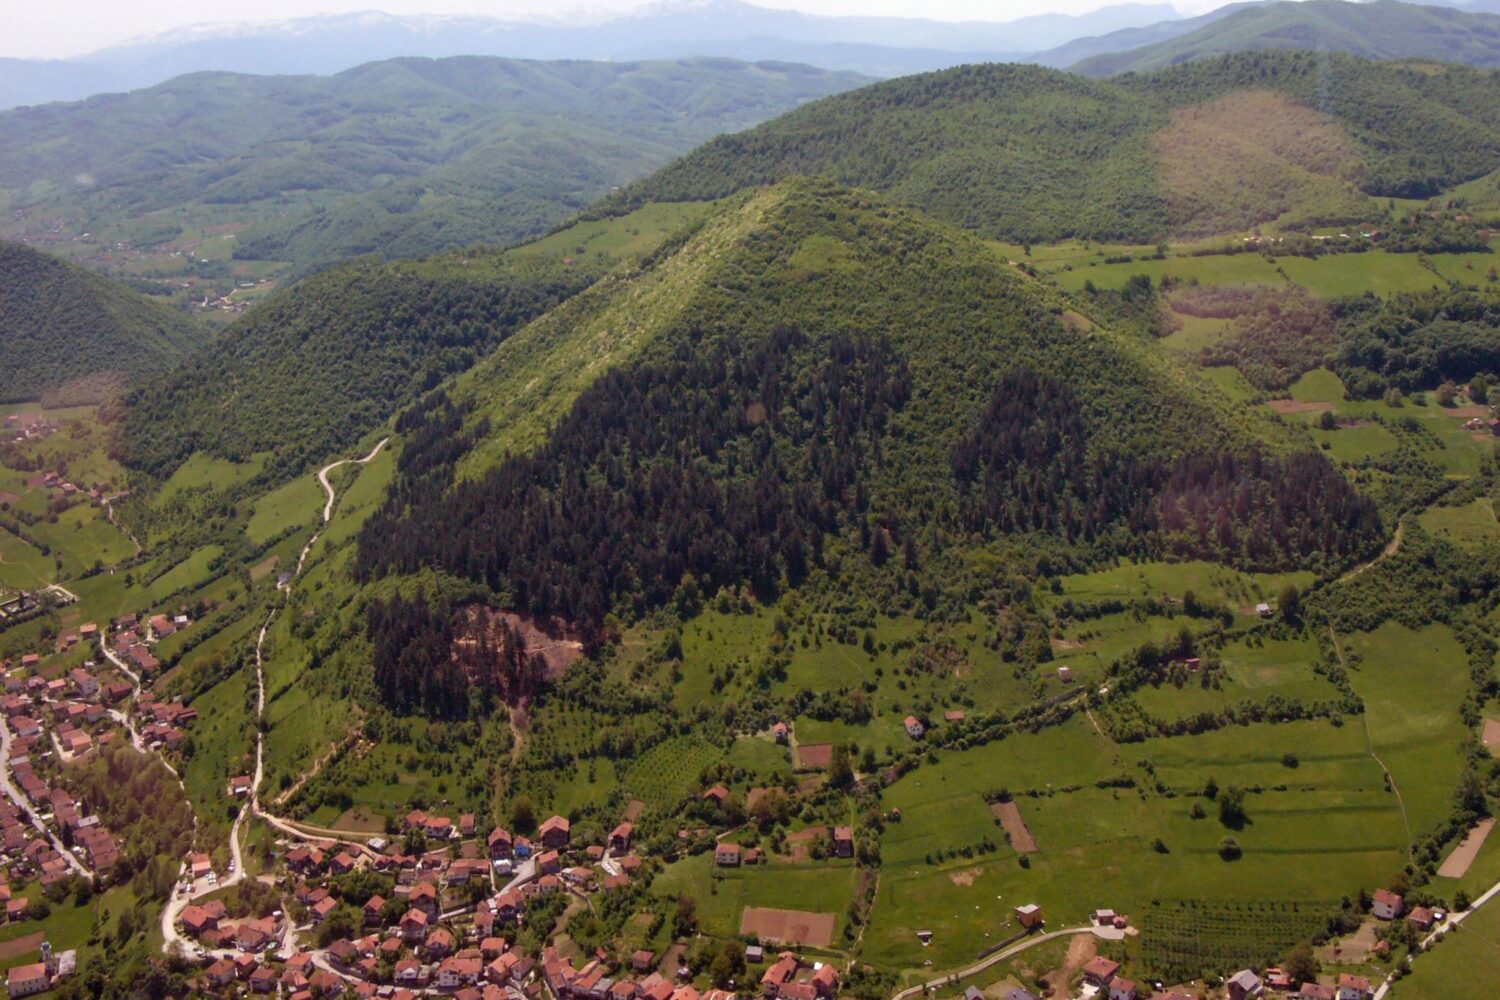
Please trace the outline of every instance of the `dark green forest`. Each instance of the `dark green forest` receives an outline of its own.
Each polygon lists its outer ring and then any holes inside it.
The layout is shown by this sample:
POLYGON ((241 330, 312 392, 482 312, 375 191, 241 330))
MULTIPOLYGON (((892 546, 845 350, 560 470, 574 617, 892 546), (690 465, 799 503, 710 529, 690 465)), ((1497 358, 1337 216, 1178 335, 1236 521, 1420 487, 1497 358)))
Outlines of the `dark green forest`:
POLYGON ((189 316, 92 273, 21 244, 0 242, 0 368, 6 375, 0 382, 0 403, 48 397, 54 402, 93 402, 119 393, 127 384, 160 374, 178 364, 199 342, 204 334, 189 316))
POLYGON ((388 415, 472 364, 514 329, 586 286, 595 273, 536 258, 511 259, 491 252, 388 264, 366 259, 342 265, 303 281, 217 334, 211 344, 175 374, 129 396, 117 446, 118 458, 129 467, 163 479, 198 449, 234 461, 246 461, 258 452, 275 452, 265 471, 274 479, 286 478, 359 438, 385 421, 388 415))

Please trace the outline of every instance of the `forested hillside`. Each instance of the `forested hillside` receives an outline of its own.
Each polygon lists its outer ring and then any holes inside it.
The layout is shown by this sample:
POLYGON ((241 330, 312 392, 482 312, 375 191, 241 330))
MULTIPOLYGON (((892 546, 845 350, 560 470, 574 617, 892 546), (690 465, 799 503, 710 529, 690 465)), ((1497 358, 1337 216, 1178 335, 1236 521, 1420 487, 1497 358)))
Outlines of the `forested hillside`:
POLYGON ((56 401, 97 401, 120 393, 128 383, 147 375, 158 376, 175 365, 196 346, 203 333, 187 315, 103 278, 21 244, 0 242, 0 372, 0 403, 48 397, 56 401))
POLYGON ((711 198, 799 173, 817 173, 885 192, 895 199, 987 236, 1022 242, 1072 237, 1142 241, 1243 228, 1284 218, 1301 222, 1347 222, 1381 214, 1369 198, 1424 197, 1500 168, 1500 77, 1473 69, 1372 62, 1340 55, 1261 52, 1224 56, 1148 75, 1099 82, 1031 66, 974 66, 886 82, 820 101, 746 132, 720 137, 603 203, 607 213, 650 201, 711 198))
POLYGON ((1343 0, 1306 0, 1243 5, 1187 34, 1124 51, 1095 55, 1069 67, 1072 71, 1095 77, 1128 72, 1147 72, 1229 52, 1281 49, 1345 53, 1372 59, 1425 59, 1490 68, 1500 66, 1500 16, 1395 0, 1354 3, 1343 0))
POLYGON ((336 267, 299 283, 223 331, 184 368, 129 396, 117 450, 126 466, 163 478, 196 450, 233 461, 247 461, 257 453, 275 453, 267 468, 273 479, 284 478, 382 424, 393 411, 470 365, 514 329, 585 286, 593 274, 548 260, 510 258, 499 254, 454 254, 425 261, 384 264, 367 259, 336 267))
POLYGON ((327 78, 199 73, 139 91, 0 113, 0 188, 9 193, 13 231, 59 221, 72 232, 148 247, 173 242, 186 232, 222 225, 237 233, 236 256, 290 261, 306 267, 370 252, 414 257, 477 243, 508 243, 545 231, 611 188, 641 175, 721 131, 743 128, 818 97, 859 85, 863 77, 788 64, 749 64, 726 59, 607 63, 456 58, 440 60, 402 59, 364 65, 327 78))
POLYGON ((717 214, 682 247, 623 284, 602 285, 511 339, 446 396, 403 418, 404 446, 392 498, 361 534, 359 572, 365 580, 439 566, 507 595, 508 605, 597 627, 610 612, 634 619, 690 586, 708 593, 746 583, 767 600, 819 572, 835 574, 833 548, 882 564, 904 558, 913 587, 960 572, 950 546, 1025 545, 1029 560, 1058 569, 1119 555, 1204 557, 1256 569, 1342 565, 1369 548, 1380 531, 1374 510, 1315 452, 1287 453, 1286 439, 1268 423, 1238 421, 1130 336, 1096 327, 967 235, 824 181, 790 181, 717 214), (544 443, 533 447, 538 423, 555 421, 544 443))

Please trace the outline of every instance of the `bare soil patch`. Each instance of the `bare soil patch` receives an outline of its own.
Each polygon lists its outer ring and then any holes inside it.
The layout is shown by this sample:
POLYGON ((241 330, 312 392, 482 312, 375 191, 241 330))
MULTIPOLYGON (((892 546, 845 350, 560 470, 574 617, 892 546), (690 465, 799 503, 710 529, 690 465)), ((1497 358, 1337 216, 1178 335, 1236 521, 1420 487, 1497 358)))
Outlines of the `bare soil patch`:
POLYGON ((624 811, 624 818, 628 821, 633 823, 638 821, 645 812, 647 805, 644 801, 637 799, 632 799, 628 803, 624 811))
POLYGON ((1097 942, 1091 934, 1078 934, 1071 938, 1063 966, 1046 973, 1041 978, 1049 985, 1060 991, 1065 992, 1068 984, 1072 979, 1097 953, 1097 942))
POLYGON ((1494 818, 1487 818, 1480 822, 1443 861, 1437 873, 1440 877, 1459 878, 1465 875, 1485 842, 1495 823, 1494 818))
POLYGON ((1488 417, 1490 413, 1490 407, 1481 405, 1468 405, 1466 406, 1458 406, 1442 409, 1446 414, 1452 417, 1465 420, 1477 417, 1488 417))
POLYGON ((829 742, 820 744, 799 744, 797 748, 797 754, 798 768, 814 768, 825 769, 831 765, 833 746, 829 742))
POLYGON ((1332 964, 1361 964, 1369 958, 1377 942, 1375 934, 1377 922, 1372 918, 1365 921, 1355 933, 1344 938, 1334 940, 1314 952, 1321 963, 1332 964))
POLYGON ((822 825, 809 827, 801 831, 787 834, 786 839, 793 862, 804 863, 812 860, 811 847, 817 841, 827 839, 830 834, 828 828, 822 825))
POLYGON ((991 812, 1002 824, 1008 836, 1013 849, 1022 854, 1035 852, 1038 848, 1034 837, 1021 815, 1018 805, 1015 801, 991 803, 991 812))
POLYGON ((949 878, 955 885, 965 887, 972 886, 977 878, 983 873, 983 869, 977 867, 953 872, 949 873, 949 878))
MULTIPOLYGON (((546 679, 555 679, 583 655, 582 635, 571 623, 555 618, 541 619, 525 613, 501 610, 479 603, 471 603, 459 609, 455 623, 454 656, 470 675, 486 669, 499 671, 504 659, 509 632, 513 632, 523 643, 527 658, 539 654, 546 663, 546 679)), ((501 676, 502 686, 508 686, 517 679, 501 676)))
POLYGON ((1286 415, 1313 412, 1320 412, 1334 409, 1334 403, 1326 401, 1299 401, 1291 399, 1269 400, 1266 405, 1278 414, 1286 415))
POLYGON ((744 935, 756 935, 761 939, 779 943, 817 947, 828 947, 833 939, 837 917, 833 914, 768 908, 746 907, 743 912, 740 933, 744 935))
POLYGON ((385 816, 374 813, 366 806, 355 806, 341 814, 333 823, 334 828, 346 831, 368 833, 382 833, 385 828, 385 816))
POLYGON ((0 961, 10 960, 26 954, 39 948, 40 944, 46 939, 46 932, 38 931, 0 943, 0 961))
POLYGON ((1483 743, 1486 748, 1493 751, 1500 747, 1500 721, 1486 718, 1484 722, 1483 735, 1483 743))

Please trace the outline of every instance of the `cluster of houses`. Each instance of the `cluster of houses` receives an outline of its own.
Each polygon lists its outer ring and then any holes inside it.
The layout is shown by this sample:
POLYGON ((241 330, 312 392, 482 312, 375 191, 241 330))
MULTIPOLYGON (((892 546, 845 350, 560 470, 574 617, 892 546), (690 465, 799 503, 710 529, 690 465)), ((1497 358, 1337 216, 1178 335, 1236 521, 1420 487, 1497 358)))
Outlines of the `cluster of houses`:
POLYGON ((200 904, 194 903, 184 908, 180 916, 184 932, 209 949, 235 949, 253 955, 263 953, 269 948, 279 946, 285 927, 285 919, 279 912, 268 916, 230 921, 223 900, 213 899, 200 904))
POLYGON ((160 671, 161 665, 153 650, 153 644, 191 625, 191 620, 184 612, 173 616, 158 613, 142 623, 139 617, 133 614, 123 616, 114 622, 113 644, 116 655, 133 663, 136 669, 147 677, 153 677, 160 671))
MULTIPOLYGON (((439 846, 418 854, 402 853, 399 846, 378 837, 365 847, 296 845, 283 856, 285 868, 299 879, 292 892, 313 926, 321 925, 342 905, 331 879, 364 868, 388 873, 396 880, 393 900, 376 895, 360 904, 367 934, 357 939, 338 938, 314 958, 337 973, 334 978, 361 993, 433 989, 482 991, 492 987, 523 991, 532 980, 537 963, 510 945, 499 933, 523 923, 528 906, 538 897, 561 892, 582 896, 628 885, 643 861, 629 853, 634 830, 627 822, 615 828, 605 844, 573 848, 569 820, 557 815, 545 821, 531 840, 498 828, 478 839, 471 814, 452 819, 415 810, 404 819, 407 832, 419 830, 439 846), (533 866, 502 889, 494 890, 491 873, 509 873, 520 859, 533 866), (472 906, 467 888, 478 880, 487 886, 487 896, 472 906), (462 857, 451 857, 452 840, 463 840, 462 857)), ((277 971, 259 958, 283 938, 279 915, 236 923, 228 920, 221 904, 192 904, 180 914, 183 933, 214 953, 238 949, 239 957, 223 956, 205 974, 214 986, 242 982, 251 991, 319 994, 315 984, 297 981, 292 963, 277 971)))
POLYGON ((22 443, 42 440, 57 432, 59 428, 57 423, 38 414, 10 414, 5 417, 5 432, 1 440, 13 443, 22 443))
MULTIPOLYGON (((94 506, 103 507, 129 495, 128 490, 115 491, 110 483, 99 481, 84 485, 75 484, 58 471, 45 471, 27 481, 28 487, 46 489, 57 497, 68 498, 86 498, 94 506)), ((42 420, 16 431, 15 441, 32 440, 49 435, 58 429, 51 421, 42 420), (26 438, 27 433, 36 435, 26 438), (37 432, 38 427, 46 429, 37 432)))
MULTIPOLYGON (((692 986, 678 981, 687 979, 687 970, 679 970, 676 981, 655 970, 656 956, 650 951, 637 951, 626 965, 612 969, 602 956, 596 956, 579 969, 572 960, 561 958, 553 948, 547 948, 543 955, 542 980, 556 1000, 738 1000, 738 993, 715 989, 701 993, 692 986)), ((770 962, 760 976, 758 994, 765 1000, 830 1000, 838 995, 841 977, 832 963, 808 962, 794 952, 784 950, 770 962)), ((768 959, 759 946, 751 946, 746 953, 747 960, 755 965, 768 959)))

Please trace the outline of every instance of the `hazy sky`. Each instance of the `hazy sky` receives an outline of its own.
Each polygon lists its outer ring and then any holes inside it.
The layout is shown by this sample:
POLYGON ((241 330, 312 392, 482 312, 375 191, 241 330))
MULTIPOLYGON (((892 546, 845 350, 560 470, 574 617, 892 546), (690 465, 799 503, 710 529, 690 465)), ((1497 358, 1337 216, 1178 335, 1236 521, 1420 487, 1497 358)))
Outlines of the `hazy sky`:
MULTIPOLYGON (((575 5, 593 11, 622 10, 646 5, 637 0, 585 0, 580 4, 543 0, 252 0, 79 0, 0 0, 0 56, 51 58, 81 54, 125 40, 194 24, 275 20, 319 14, 380 10, 401 14, 441 14, 462 13, 507 16, 535 14, 552 15, 575 5)), ((928 17, 947 20, 978 19, 1002 21, 1046 11, 1081 13, 1119 0, 753 0, 764 6, 784 7, 825 14, 885 14, 928 17)), ((1220 5, 1216 0, 1175 0, 1178 10, 1194 13, 1220 5)))

